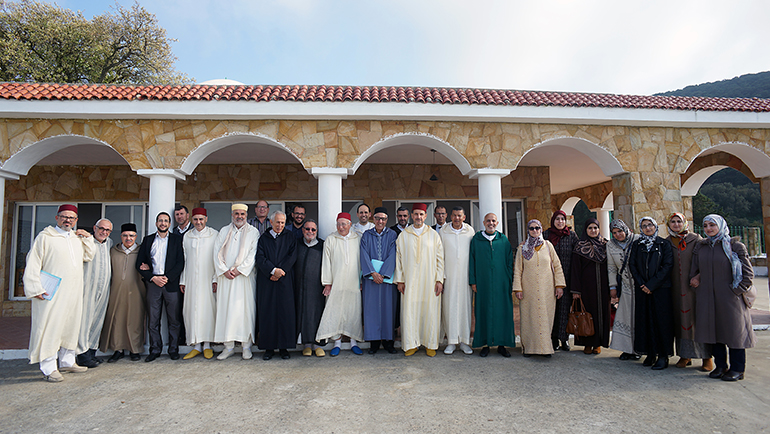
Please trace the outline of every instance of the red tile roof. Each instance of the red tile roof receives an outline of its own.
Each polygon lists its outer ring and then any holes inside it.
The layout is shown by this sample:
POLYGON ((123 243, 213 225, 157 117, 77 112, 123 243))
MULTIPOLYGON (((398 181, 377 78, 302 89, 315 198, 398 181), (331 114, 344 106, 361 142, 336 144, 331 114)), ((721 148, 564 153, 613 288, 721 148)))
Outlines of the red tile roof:
POLYGON ((348 101, 513 106, 545 106, 627 108, 718 111, 770 112, 770 99, 642 96, 606 94, 453 88, 406 87, 298 85, 285 86, 279 85, 190 85, 168 86, 92 85, 49 84, 45 83, 6 83, 0 83, 0 99, 33 100, 162 100, 192 101, 199 100, 256 101, 260 102, 279 101, 300 101, 343 102, 348 101))

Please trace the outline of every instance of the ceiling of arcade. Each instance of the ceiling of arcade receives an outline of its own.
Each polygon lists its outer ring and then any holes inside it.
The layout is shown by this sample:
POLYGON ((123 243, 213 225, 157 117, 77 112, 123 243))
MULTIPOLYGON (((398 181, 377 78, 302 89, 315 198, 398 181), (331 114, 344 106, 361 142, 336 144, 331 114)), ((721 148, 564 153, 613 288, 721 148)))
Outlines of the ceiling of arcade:
MULTIPOLYGON (((92 152, 95 145, 82 148, 79 154, 74 146, 67 155, 82 164, 115 164, 122 157, 134 170, 158 168, 180 169, 185 159, 201 145, 209 146, 224 138, 242 135, 243 139, 208 155, 205 163, 235 163, 254 143, 273 144, 272 149, 260 152, 261 161, 279 163, 301 161, 305 168, 330 167, 353 168, 361 154, 379 142, 412 133, 416 141, 429 138, 417 159, 388 147, 372 156, 369 162, 386 163, 420 163, 430 156, 429 141, 446 143, 467 161, 471 168, 513 169, 518 165, 541 166, 549 154, 564 156, 565 149, 584 159, 587 155, 564 141, 577 139, 593 148, 593 144, 604 150, 599 153, 613 156, 625 172, 658 172, 683 174, 698 153, 722 143, 745 143, 764 153, 770 151, 770 129, 708 129, 502 123, 372 121, 270 121, 80 120, 34 120, 0 119, 0 158, 4 163, 13 155, 47 138, 82 136, 110 145, 119 155, 105 147, 102 154, 92 152), (558 145, 544 155, 545 149, 527 153, 538 145, 558 145)), ((449 164, 445 149, 443 156, 439 154, 435 164, 449 164)), ((58 164, 75 164, 60 159, 58 164)), ((57 164, 50 158, 43 163, 57 164)))

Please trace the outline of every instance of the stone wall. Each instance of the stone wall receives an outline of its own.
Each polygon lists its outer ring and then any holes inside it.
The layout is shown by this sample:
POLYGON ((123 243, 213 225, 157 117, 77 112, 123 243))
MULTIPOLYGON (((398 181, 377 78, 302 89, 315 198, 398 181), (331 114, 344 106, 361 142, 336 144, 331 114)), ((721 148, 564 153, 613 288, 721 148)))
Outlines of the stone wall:
POLYGON ((559 209, 563 205, 565 201, 571 197, 578 197, 586 204, 589 209, 593 209, 602 207, 607 197, 613 190, 612 181, 611 180, 603 183, 593 185, 557 194, 552 195, 552 206, 554 210, 559 209))

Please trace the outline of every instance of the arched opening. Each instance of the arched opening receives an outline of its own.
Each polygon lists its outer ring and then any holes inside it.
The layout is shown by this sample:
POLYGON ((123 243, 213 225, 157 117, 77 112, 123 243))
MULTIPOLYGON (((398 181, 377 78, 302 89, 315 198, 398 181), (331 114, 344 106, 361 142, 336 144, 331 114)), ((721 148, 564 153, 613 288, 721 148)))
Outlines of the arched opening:
POLYGON ((189 207, 203 206, 207 209, 209 225, 217 229, 230 223, 230 205, 235 202, 242 202, 249 205, 249 219, 256 217, 256 201, 267 200, 270 213, 280 209, 290 215, 295 204, 302 203, 306 208, 307 217, 317 219, 317 201, 318 187, 317 180, 307 172, 301 159, 287 146, 267 136, 250 133, 233 133, 203 143, 185 158, 180 170, 187 175, 186 180, 177 182, 176 201, 189 207))

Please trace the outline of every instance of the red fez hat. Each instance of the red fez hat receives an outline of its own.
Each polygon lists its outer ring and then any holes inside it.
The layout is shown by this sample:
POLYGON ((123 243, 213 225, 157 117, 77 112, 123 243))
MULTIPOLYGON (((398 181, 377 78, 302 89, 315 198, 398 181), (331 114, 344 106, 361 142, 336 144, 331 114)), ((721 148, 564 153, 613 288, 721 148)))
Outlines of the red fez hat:
POLYGON ((412 211, 419 210, 423 210, 421 211, 427 212, 427 205, 423 203, 415 203, 412 208, 412 211))
POLYGON ((62 212, 63 211, 71 211, 77 214, 79 209, 75 206, 70 204, 64 204, 59 207, 57 214, 62 212))
POLYGON ((337 219, 343 218, 348 220, 352 222, 351 214, 344 212, 338 214, 337 219))
POLYGON ((198 215, 202 215, 207 216, 207 212, 205 208, 194 208, 192 212, 192 214, 193 216, 198 215))

